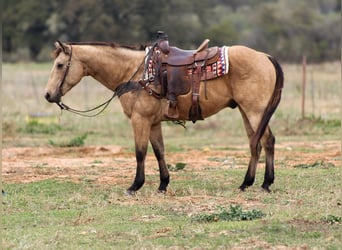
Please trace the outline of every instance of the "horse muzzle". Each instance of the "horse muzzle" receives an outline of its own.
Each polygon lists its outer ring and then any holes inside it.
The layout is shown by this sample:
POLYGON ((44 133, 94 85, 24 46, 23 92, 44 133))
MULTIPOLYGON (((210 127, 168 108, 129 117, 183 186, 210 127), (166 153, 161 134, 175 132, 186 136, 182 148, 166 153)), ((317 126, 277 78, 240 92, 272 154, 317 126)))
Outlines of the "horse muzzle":
POLYGON ((46 92, 45 97, 46 100, 51 103, 60 103, 61 101, 61 96, 60 94, 52 95, 48 92, 46 92))

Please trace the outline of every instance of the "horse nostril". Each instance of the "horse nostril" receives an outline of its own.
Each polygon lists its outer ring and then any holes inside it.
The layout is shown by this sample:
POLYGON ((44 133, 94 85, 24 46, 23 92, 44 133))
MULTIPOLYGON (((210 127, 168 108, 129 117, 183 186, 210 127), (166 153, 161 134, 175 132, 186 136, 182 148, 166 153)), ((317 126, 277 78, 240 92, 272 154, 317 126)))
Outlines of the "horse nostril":
POLYGON ((48 92, 45 94, 45 99, 48 101, 50 101, 51 96, 50 95, 48 92))

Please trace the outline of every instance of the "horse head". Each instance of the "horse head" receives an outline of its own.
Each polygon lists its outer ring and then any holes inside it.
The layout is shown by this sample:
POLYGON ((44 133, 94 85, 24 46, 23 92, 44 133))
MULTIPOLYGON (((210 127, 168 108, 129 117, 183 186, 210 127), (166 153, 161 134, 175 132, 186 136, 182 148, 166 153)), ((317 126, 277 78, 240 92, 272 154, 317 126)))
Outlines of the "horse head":
POLYGON ((73 55, 72 45, 67 44, 57 41, 55 44, 56 48, 53 54, 54 59, 55 57, 54 63, 45 91, 45 97, 47 101, 55 103, 60 103, 62 97, 80 81, 85 74, 84 72, 84 68, 81 61, 77 57, 73 55))

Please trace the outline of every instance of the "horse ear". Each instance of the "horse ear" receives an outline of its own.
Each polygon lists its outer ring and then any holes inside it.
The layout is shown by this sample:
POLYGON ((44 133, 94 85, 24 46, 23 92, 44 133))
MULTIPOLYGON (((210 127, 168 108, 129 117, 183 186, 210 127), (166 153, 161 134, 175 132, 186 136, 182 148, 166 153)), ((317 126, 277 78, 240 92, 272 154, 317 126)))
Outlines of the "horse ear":
POLYGON ((69 48, 62 43, 61 41, 57 40, 55 43, 55 45, 57 49, 59 48, 64 52, 62 53, 69 54, 69 48))

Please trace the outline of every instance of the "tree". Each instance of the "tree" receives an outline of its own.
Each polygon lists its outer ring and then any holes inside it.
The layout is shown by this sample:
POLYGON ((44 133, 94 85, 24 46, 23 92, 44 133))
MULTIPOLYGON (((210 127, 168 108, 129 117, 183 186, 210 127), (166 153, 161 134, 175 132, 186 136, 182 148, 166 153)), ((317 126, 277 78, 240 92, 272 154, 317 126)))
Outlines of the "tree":
POLYGON ((45 20, 47 19, 51 8, 52 1, 21 0, 13 0, 15 1, 4 0, 4 14, 3 23, 4 31, 3 35, 4 47, 4 51, 7 52, 20 48, 21 45, 29 48, 32 57, 35 58, 48 37, 46 32, 47 28, 45 20))
POLYGON ((112 41, 123 44, 144 44, 156 40, 156 31, 162 30, 168 33, 170 44, 187 49, 195 49, 206 37, 211 40, 210 45, 222 45, 243 44, 271 54, 284 61, 298 61, 305 52, 311 60, 319 61, 324 60, 340 60, 340 16, 341 4, 339 0, 220 0, 205 1, 191 0, 186 1, 180 0, 157 1, 153 0, 82 0, 78 1, 70 0, 51 0, 47 1, 33 0, 3 0, 3 50, 4 60, 8 60, 10 54, 13 60, 23 59, 23 49, 27 55, 27 59, 37 60, 47 58, 43 56, 52 47, 55 40, 59 39, 63 41, 112 41))

